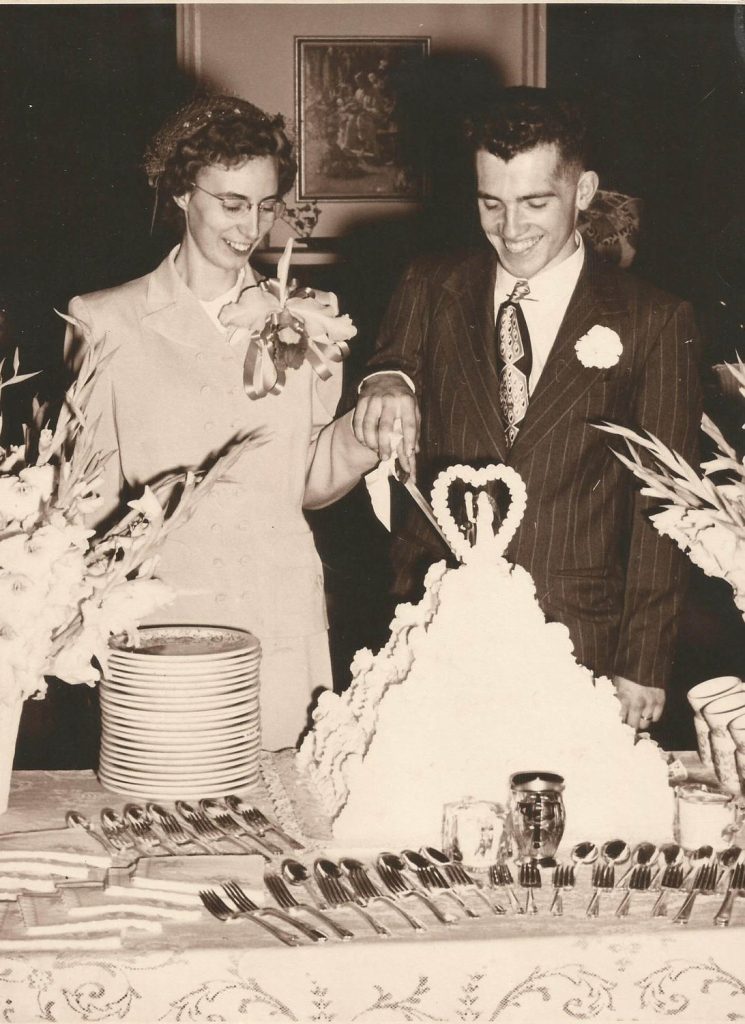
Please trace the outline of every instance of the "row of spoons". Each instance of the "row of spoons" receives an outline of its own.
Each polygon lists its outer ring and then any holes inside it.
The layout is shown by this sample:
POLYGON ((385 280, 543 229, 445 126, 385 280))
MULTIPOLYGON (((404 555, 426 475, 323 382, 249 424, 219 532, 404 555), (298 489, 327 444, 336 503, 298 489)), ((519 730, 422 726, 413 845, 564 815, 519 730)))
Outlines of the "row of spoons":
POLYGON ((65 821, 68 827, 84 831, 98 842, 112 855, 127 853, 151 854, 158 847, 170 854, 182 854, 186 845, 209 854, 226 852, 219 844, 227 840, 243 852, 257 854, 268 860, 286 852, 286 847, 295 850, 304 849, 300 842, 285 832, 258 809, 232 794, 223 800, 202 799, 197 807, 185 801, 176 801, 174 812, 154 802, 143 806, 132 803, 125 805, 121 815, 112 808, 102 809, 99 828, 78 810, 68 811, 65 821))

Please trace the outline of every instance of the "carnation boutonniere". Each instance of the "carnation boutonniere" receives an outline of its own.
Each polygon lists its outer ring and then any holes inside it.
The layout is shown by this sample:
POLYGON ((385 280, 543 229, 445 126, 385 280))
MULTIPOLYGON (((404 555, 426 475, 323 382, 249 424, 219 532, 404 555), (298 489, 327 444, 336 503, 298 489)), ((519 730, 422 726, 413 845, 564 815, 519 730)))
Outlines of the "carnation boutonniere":
POLYGON ((578 359, 587 368, 609 368, 617 363, 623 351, 623 347, 618 333, 607 327, 596 324, 576 342, 575 349, 578 359))
POLYGON ((229 340, 242 335, 247 347, 244 365, 244 388, 249 397, 256 399, 268 394, 280 392, 285 383, 287 370, 299 368, 306 359, 321 379, 327 380, 331 375, 331 363, 341 361, 349 352, 347 341, 356 335, 357 329, 348 315, 340 315, 336 297, 333 293, 298 287, 295 280, 288 280, 293 241, 289 239, 278 265, 277 279, 266 279, 242 292, 237 302, 225 306, 220 315, 221 322, 230 329, 229 340))

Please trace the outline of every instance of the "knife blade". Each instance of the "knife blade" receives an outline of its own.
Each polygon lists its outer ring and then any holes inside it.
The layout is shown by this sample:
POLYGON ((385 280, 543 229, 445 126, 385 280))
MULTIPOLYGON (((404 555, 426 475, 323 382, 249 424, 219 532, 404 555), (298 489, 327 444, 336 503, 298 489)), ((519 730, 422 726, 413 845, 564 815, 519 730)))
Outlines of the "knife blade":
POLYGON ((460 557, 451 545, 447 537, 444 533, 429 503, 422 493, 406 472, 397 464, 394 479, 404 487, 444 544, 457 560, 461 561, 460 557))

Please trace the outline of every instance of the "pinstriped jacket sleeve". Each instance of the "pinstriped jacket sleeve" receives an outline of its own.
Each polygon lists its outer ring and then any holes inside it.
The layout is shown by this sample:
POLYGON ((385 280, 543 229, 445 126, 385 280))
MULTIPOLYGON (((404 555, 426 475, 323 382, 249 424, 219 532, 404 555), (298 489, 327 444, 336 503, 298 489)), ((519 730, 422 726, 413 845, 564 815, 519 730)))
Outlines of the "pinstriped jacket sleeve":
MULTIPOLYGON (((617 674, 646 685, 664 687, 668 682, 677 627, 676 623, 688 569, 687 559, 668 538, 660 537, 648 520, 649 510, 659 507, 659 500, 643 496, 638 485, 634 492, 624 605, 615 664, 617 674)), ((699 426, 701 418, 701 399, 698 369, 698 338, 691 308, 687 303, 679 303, 665 322, 656 339, 650 342, 649 353, 642 368, 632 416, 638 427, 655 435, 694 466, 699 463, 699 426)))
POLYGON ((426 342, 428 327, 432 313, 430 290, 428 286, 427 258, 413 262, 406 271, 391 300, 381 327, 375 353, 368 363, 368 372, 391 370, 402 371, 411 377, 419 395, 422 385, 423 349, 426 342))

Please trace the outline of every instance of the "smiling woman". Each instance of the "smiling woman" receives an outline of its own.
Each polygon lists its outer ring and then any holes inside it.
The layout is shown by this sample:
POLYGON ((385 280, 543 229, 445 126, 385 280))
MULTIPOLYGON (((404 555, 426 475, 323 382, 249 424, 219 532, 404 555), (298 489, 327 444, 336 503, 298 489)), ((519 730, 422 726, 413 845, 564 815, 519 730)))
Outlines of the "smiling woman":
POLYGON ((248 260, 282 209, 282 198, 294 181, 295 161, 281 120, 236 97, 209 96, 177 114, 156 136, 146 156, 146 167, 163 214, 181 222, 181 242, 151 274, 121 286, 72 299, 69 311, 79 325, 69 330, 66 349, 73 368, 86 338, 105 346, 105 368, 97 375, 87 411, 99 449, 111 454, 102 486, 104 501, 92 525, 100 526, 134 489, 181 468, 200 469, 240 438, 253 434, 259 443, 245 452, 190 519, 167 537, 160 558, 157 574, 177 592, 177 599, 157 620, 245 628, 262 641, 261 708, 263 747, 271 749, 293 745, 304 728, 313 691, 331 685, 323 573, 302 509, 327 505, 346 493, 376 460, 353 436, 350 416, 332 420, 341 391, 340 364, 334 363, 324 379, 306 362, 288 370, 284 387, 259 396, 245 385, 244 361, 250 339, 225 327, 219 312, 257 283, 248 260))

